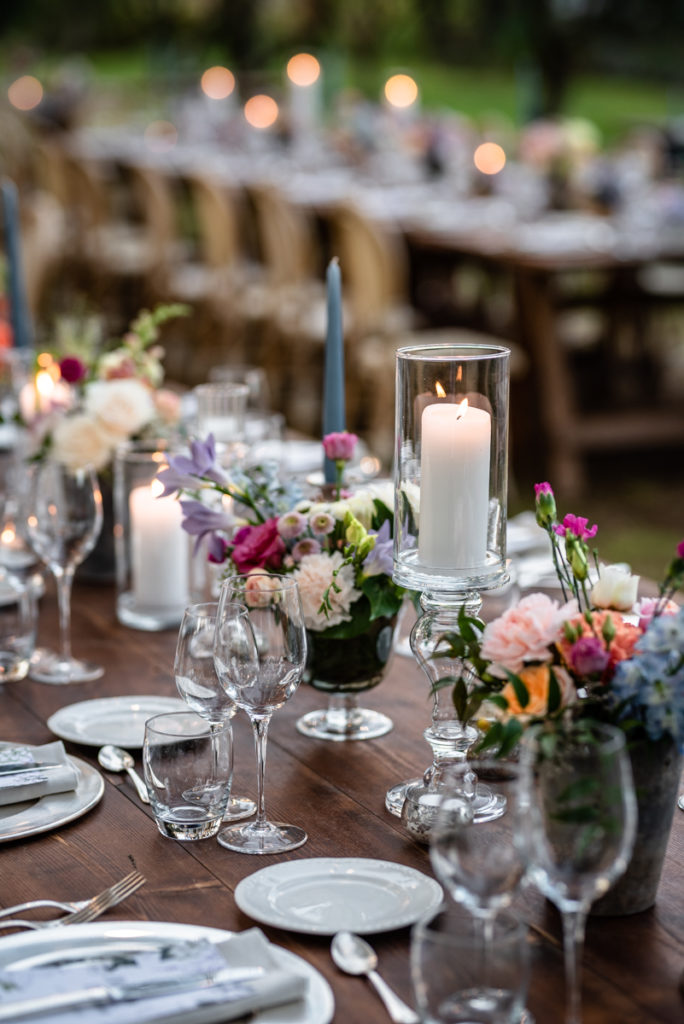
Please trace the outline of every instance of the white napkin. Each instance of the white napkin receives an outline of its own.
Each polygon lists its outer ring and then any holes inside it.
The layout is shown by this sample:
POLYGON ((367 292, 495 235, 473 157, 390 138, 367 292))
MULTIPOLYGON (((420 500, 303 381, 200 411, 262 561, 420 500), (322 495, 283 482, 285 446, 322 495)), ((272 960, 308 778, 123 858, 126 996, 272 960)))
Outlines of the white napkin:
POLYGON ((79 776, 78 769, 69 761, 62 741, 56 741, 51 743, 36 747, 17 746, 5 747, 0 751, 0 767, 21 766, 24 770, 16 773, 4 774, 0 770, 0 806, 35 799, 50 794, 76 790, 79 776), (36 766, 40 763, 59 764, 56 768, 43 769, 36 766))
POLYGON ((49 997, 50 1006, 40 1013, 41 1024, 145 1024, 153 1021, 157 1024, 206 1024, 233 1020, 251 1012, 301 999, 309 981, 297 972, 280 968, 263 933, 255 927, 216 945, 206 941, 182 943, 174 942, 140 952, 128 952, 123 948, 112 950, 111 954, 98 953, 98 960, 62 961, 58 967, 47 966, 15 971, 0 971, 0 1013, 12 1005, 19 1021, 21 1002, 38 997, 49 997), (84 1003, 79 1007, 72 1005, 56 1012, 52 1004, 60 995, 98 986, 115 988, 154 984, 155 992, 133 1000, 106 1004, 84 1003), (236 978, 207 986, 206 979, 226 968, 262 969, 255 977, 236 978))

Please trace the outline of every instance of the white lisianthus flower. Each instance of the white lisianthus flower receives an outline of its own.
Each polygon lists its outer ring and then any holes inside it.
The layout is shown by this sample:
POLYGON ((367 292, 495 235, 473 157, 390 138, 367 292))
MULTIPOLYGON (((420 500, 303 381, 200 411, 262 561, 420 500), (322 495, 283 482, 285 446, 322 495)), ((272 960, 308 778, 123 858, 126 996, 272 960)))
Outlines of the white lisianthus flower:
POLYGON ((408 480, 403 483, 402 489, 410 507, 412 513, 415 520, 419 521, 420 509, 420 487, 408 480))
POLYGON ((348 499, 348 505, 356 519, 363 525, 366 530, 370 528, 375 510, 372 495, 364 490, 360 490, 348 499))
POLYGON ((100 421, 106 430, 120 439, 124 439, 136 433, 155 418, 155 407, 153 398, 148 388, 136 379, 114 379, 112 380, 91 382, 86 388, 84 406, 86 412, 100 421))
POLYGON ((340 569, 343 562, 343 556, 338 550, 330 554, 315 554, 304 557, 293 574, 299 586, 306 628, 321 631, 351 619, 350 607, 363 595, 354 586, 354 568, 350 565, 345 565, 340 569), (329 594, 331 609, 326 617, 325 611, 320 611, 324 593, 333 583, 333 573, 340 568, 335 580, 339 592, 331 588, 329 594))
POLYGON ((630 611, 636 601, 639 581, 640 577, 630 574, 627 568, 621 565, 608 565, 600 564, 599 569, 599 579, 593 587, 590 594, 590 599, 593 606, 599 608, 611 609, 619 611, 630 611))
POLYGON ((394 484, 392 480, 378 480, 367 484, 364 488, 364 493, 368 494, 373 500, 379 500, 391 512, 394 507, 394 484))
POLYGON ((52 452, 54 458, 72 471, 91 465, 97 470, 104 468, 110 460, 117 440, 111 436, 97 419, 84 413, 62 418, 53 429, 52 452))

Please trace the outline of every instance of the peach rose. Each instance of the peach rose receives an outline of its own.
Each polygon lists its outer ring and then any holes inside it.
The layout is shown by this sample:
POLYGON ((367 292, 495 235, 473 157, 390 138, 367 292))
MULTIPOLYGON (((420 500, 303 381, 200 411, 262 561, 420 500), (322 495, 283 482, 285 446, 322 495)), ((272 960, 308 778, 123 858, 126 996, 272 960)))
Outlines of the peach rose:
POLYGON ((248 606, 254 608, 265 608, 274 600, 274 595, 280 588, 280 581, 258 569, 247 574, 245 586, 245 599, 248 606))
POLYGON ((493 663, 492 673, 504 677, 506 669, 519 674, 527 662, 546 662, 550 660, 552 646, 561 639, 563 622, 577 614, 577 603, 572 601, 562 607, 546 595, 537 593, 524 598, 515 606, 485 626, 481 650, 482 656, 493 663))

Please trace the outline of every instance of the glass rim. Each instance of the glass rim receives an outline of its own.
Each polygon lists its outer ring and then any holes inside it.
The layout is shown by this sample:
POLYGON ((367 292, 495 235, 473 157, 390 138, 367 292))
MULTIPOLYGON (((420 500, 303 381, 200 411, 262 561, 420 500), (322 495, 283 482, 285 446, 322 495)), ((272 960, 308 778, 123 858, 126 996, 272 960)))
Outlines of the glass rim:
POLYGON ((145 735, 149 732, 162 736, 178 740, 184 738, 210 738, 212 734, 209 721, 190 708, 187 709, 161 713, 150 717, 145 723, 145 735), (164 730, 164 721, 171 719, 177 720, 181 717, 187 717, 193 719, 196 724, 202 726, 201 730, 194 732, 176 732, 164 730))
POLYGON ((246 382, 225 380, 225 381, 218 380, 203 383, 195 386, 191 391, 195 394, 212 393, 217 394, 221 393, 235 395, 249 395, 249 386, 246 382))
POLYGON ((467 343, 449 343, 445 342, 422 345, 412 345, 402 347, 396 350, 396 357, 408 361, 438 361, 448 355, 464 360, 500 359, 510 355, 511 348, 502 344, 467 343))
MULTIPOLYGON (((297 580, 290 574, 274 573, 265 569, 257 571, 253 571, 243 574, 234 574, 224 579, 221 584, 221 594, 229 592, 231 582, 238 581, 243 585, 248 579, 263 576, 279 581, 278 589, 287 590, 297 589, 298 585, 297 580)), ((235 605, 243 603, 238 601, 234 601, 235 605)))
MULTIPOLYGON (((597 739, 597 745, 603 753, 613 753, 626 748, 626 736, 624 731, 618 726, 608 722, 603 722, 584 719, 579 719, 572 723, 568 732, 557 735, 572 737, 576 736, 583 722, 588 726, 597 739)), ((544 731, 545 723, 540 722, 525 729, 520 740, 521 748, 526 751, 530 751, 531 743, 544 731)))

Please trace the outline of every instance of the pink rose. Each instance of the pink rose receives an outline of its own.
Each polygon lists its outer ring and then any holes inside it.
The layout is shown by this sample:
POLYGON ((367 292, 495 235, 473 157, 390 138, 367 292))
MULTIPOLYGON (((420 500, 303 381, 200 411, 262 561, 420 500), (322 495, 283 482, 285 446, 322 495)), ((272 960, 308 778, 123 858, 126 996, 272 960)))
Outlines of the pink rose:
POLYGON ((250 571, 245 582, 245 600, 248 607, 253 608, 262 608, 267 607, 273 602, 275 593, 280 590, 280 580, 264 573, 260 569, 250 571))
POLYGON ((578 613, 576 602, 572 601, 562 607, 555 601, 542 593, 534 593, 524 598, 515 606, 485 627, 481 649, 482 656, 495 663, 492 670, 498 674, 505 675, 501 670, 505 669, 518 674, 527 662, 548 662, 552 656, 551 647, 561 639, 563 622, 578 613))
POLYGON ((247 573, 251 570, 267 568, 273 570, 280 569, 286 549, 285 545, 278 533, 276 517, 256 526, 245 526, 239 529, 234 536, 231 557, 236 567, 240 573, 247 573))
POLYGON ((333 432, 327 435, 323 439, 323 445, 326 457, 333 461, 349 461, 353 456, 354 450, 358 439, 357 435, 346 431, 341 432, 333 432))

